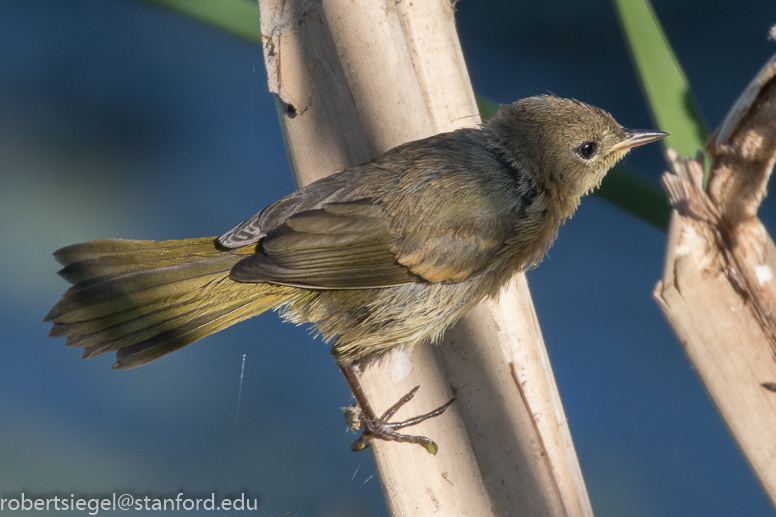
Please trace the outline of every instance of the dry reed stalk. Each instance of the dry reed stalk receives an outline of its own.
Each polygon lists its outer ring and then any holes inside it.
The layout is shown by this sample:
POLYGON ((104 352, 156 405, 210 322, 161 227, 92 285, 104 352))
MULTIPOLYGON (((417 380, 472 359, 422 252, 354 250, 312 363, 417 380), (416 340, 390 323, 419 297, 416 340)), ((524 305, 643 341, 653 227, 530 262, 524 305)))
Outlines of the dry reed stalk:
POLYGON ((654 294, 730 433, 774 506, 776 502, 776 395, 772 390, 776 384, 776 247, 756 215, 776 159, 776 59, 775 55, 747 87, 706 147, 712 162, 707 188, 703 188, 703 166, 701 161, 678 157, 671 149, 668 154, 674 170, 664 175, 663 181, 674 209, 669 235, 663 279, 657 284, 654 294))

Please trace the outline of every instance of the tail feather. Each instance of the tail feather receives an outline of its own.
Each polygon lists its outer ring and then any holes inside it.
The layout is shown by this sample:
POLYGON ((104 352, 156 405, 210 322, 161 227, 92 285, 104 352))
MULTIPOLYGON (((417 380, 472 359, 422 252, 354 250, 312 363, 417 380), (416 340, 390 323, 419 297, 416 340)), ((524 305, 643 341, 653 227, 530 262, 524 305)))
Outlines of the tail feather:
POLYGON ((117 351, 116 368, 130 368, 138 366, 245 319, 305 297, 305 292, 295 288, 265 284, 237 283, 228 278, 230 270, 245 254, 255 252, 255 245, 233 250, 224 250, 218 247, 215 238, 167 241, 98 240, 66 247, 56 251, 55 256, 64 266, 60 274, 74 284, 46 316, 46 321, 53 321, 50 336, 67 336, 67 346, 83 347, 83 357, 92 357, 107 352, 117 351))
POLYGON ((101 275, 76 284, 66 291, 61 300, 54 306, 46 317, 46 321, 75 322, 114 314, 120 311, 132 310, 140 306, 150 306, 171 298, 190 296, 199 288, 211 282, 228 276, 232 266, 238 261, 232 257, 228 257, 200 259, 199 261, 178 266, 156 267, 154 263, 145 264, 139 267, 149 268, 124 274, 108 275, 101 275))
POLYGON ((146 341, 164 333, 167 329, 189 327, 193 328, 199 323, 221 318, 225 314, 238 310, 245 315, 244 319, 273 308, 284 301, 283 296, 271 295, 277 288, 263 284, 245 284, 252 291, 236 297, 231 301, 225 301, 206 292, 199 293, 192 299, 169 301, 158 304, 153 308, 144 307, 143 311, 123 311, 116 319, 133 316, 125 321, 115 321, 113 315, 95 320, 88 320, 66 325, 68 338, 65 345, 84 348, 84 355, 91 357, 106 352, 114 351, 146 341), (254 309, 260 309, 259 313, 243 310, 249 305, 254 309))
POLYGON ((61 264, 65 265, 91 258, 102 258, 112 256, 121 257, 129 262, 139 256, 144 261, 155 255, 162 258, 204 253, 214 255, 221 251, 215 244, 215 237, 159 241, 143 240, 115 239, 99 239, 67 246, 54 252, 54 256, 61 264))
MULTIPOLYGON (((141 312, 136 305, 125 310, 120 310, 117 304, 117 312, 92 319, 76 319, 71 312, 62 317, 59 322, 53 324, 49 337, 71 336, 66 345, 71 346, 84 346, 88 345, 85 340, 92 336, 99 341, 100 333, 117 333, 125 335, 147 327, 149 322, 159 323, 167 321, 173 317, 181 317, 197 310, 202 311, 219 302, 204 300, 200 297, 183 296, 176 298, 167 298, 153 304, 144 305, 141 312)), ((88 313, 88 307, 81 310, 88 313)))
POLYGON ((210 238, 175 240, 171 241, 141 241, 104 239, 68 246, 55 252, 55 258, 65 267, 58 273, 73 284, 99 281, 102 276, 116 276, 134 271, 173 266, 185 265, 201 258, 222 258, 226 255, 245 255, 253 252, 256 248, 249 246, 232 250, 228 253, 214 245, 214 238, 210 238))
POLYGON ((238 307, 221 309, 190 320, 184 324, 144 341, 117 351, 117 360, 113 367, 115 369, 128 369, 143 365, 166 354, 179 349, 208 335, 212 334, 239 322, 254 316, 278 305, 285 303, 287 297, 281 295, 273 300, 264 299, 250 302, 238 307))

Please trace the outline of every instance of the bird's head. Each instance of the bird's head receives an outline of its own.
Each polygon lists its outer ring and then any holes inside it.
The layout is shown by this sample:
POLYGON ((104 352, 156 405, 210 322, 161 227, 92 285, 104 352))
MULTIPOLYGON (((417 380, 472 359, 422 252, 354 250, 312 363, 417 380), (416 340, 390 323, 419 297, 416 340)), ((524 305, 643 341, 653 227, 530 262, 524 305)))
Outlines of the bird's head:
POLYGON ((536 185, 554 195, 577 200, 599 186, 606 173, 632 148, 662 139, 667 133, 645 130, 623 129, 609 113, 599 108, 574 100, 547 95, 543 95, 520 100, 510 105, 502 105, 497 115, 487 122, 483 128, 489 139, 516 168, 528 174, 536 185))

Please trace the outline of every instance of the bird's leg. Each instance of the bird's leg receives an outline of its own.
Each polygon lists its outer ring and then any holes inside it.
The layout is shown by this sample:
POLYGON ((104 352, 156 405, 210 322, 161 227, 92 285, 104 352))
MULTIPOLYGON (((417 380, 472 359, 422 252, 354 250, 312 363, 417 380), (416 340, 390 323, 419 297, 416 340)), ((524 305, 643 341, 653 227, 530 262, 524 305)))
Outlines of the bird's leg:
POLYGON ((369 446, 371 439, 379 439, 393 441, 415 443, 422 445, 430 454, 436 454, 438 447, 435 442, 426 437, 398 434, 396 430, 411 426, 442 414, 455 400, 454 398, 438 408, 428 413, 400 422, 387 422, 404 404, 411 400, 419 388, 418 385, 387 410, 379 419, 371 407, 358 379, 355 366, 351 364, 347 366, 339 366, 351 390, 362 413, 361 418, 364 430, 360 437, 350 446, 353 451, 362 450, 369 446))

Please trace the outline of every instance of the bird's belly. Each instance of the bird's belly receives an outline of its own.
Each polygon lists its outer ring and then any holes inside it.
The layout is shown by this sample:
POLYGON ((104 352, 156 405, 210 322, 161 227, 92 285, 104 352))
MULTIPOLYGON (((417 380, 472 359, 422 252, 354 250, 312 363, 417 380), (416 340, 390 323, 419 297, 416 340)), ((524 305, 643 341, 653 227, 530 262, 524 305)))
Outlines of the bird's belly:
POLYGON ((409 348, 421 343, 438 341, 444 332, 483 298, 494 290, 479 275, 459 283, 418 283, 378 289, 316 291, 306 303, 291 305, 283 309, 282 315, 287 320, 296 323, 313 323, 317 332, 327 340, 333 339, 332 352, 339 364, 344 365, 368 355, 379 354, 397 346, 409 348))

